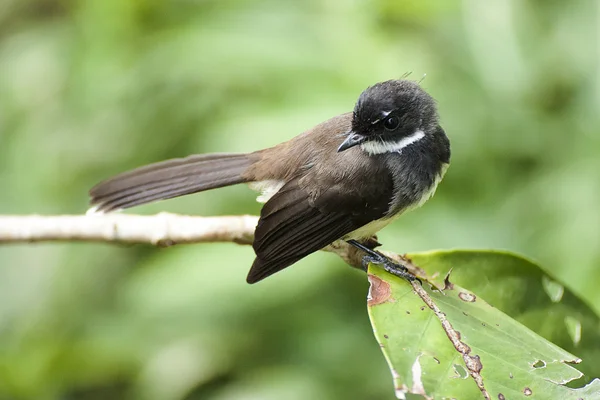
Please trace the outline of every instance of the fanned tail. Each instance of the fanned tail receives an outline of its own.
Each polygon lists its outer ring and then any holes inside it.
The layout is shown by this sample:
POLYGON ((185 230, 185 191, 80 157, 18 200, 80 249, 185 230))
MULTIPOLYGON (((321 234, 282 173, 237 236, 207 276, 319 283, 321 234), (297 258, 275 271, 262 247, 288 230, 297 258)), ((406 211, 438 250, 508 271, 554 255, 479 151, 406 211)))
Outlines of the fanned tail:
POLYGON ((252 163, 247 154, 217 153, 216 154, 194 155, 184 158, 174 159, 152 164, 123 173, 98 184, 89 191, 94 212, 106 212, 123 209, 156 201, 177 197, 202 191, 250 181, 242 175, 252 163))

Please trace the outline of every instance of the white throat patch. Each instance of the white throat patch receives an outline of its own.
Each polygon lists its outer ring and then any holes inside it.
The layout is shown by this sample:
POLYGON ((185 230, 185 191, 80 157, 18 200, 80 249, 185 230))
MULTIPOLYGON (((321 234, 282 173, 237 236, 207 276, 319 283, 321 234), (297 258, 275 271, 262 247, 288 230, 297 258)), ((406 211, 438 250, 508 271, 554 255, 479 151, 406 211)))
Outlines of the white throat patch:
POLYGON ((396 142, 382 141, 374 140, 363 143, 360 145, 362 149, 372 155, 397 152, 400 153, 404 148, 420 140, 425 137, 425 133, 421 130, 417 130, 412 135, 405 137, 400 140, 396 142))

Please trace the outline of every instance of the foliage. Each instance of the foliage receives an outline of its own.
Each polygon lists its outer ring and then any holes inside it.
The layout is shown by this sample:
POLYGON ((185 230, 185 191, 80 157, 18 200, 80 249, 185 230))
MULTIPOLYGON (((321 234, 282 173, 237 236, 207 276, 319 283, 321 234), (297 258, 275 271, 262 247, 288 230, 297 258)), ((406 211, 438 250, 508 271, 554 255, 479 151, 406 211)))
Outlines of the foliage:
POLYGON ((591 309, 555 282, 536 265, 509 253, 448 251, 409 255, 433 277, 423 285, 427 297, 419 298, 407 282, 392 276, 373 266, 369 269, 371 285, 369 312, 376 335, 390 366, 399 397, 408 392, 438 398, 481 399, 484 391, 490 398, 591 399, 600 398, 600 378, 583 387, 586 382, 600 375, 599 367, 595 362, 600 351, 600 320, 591 309), (536 332, 578 354, 573 355, 534 333, 536 332), (587 372, 586 378, 577 369, 587 372), (493 300, 493 307, 485 300, 493 300))
MULTIPOLYGON (((452 141, 453 163, 433 200, 389 227, 379 236, 386 249, 402 252, 442 248, 506 248, 532 256, 595 310, 600 310, 599 272, 600 200, 598 122, 600 103, 596 38, 599 15, 596 2, 516 2, 355 0, 307 1, 255 0, 110 0, 81 2, 65 0, 2 0, 0 10, 0 213, 82 213, 86 208, 86 190, 100 179, 137 165, 196 152, 252 150, 278 143, 333 115, 350 110, 360 91, 374 82, 412 72, 438 101, 443 125, 452 141)), ((228 399, 385 398, 390 395, 388 373, 368 325, 363 301, 367 286, 365 275, 345 268, 337 258, 320 253, 254 287, 243 282, 253 256, 250 248, 227 245, 202 245, 159 250, 152 248, 54 244, 0 248, 0 398, 12 399, 228 399)), ((245 187, 233 187, 136 209, 140 213, 167 211, 208 215, 257 213, 259 208, 245 187)))

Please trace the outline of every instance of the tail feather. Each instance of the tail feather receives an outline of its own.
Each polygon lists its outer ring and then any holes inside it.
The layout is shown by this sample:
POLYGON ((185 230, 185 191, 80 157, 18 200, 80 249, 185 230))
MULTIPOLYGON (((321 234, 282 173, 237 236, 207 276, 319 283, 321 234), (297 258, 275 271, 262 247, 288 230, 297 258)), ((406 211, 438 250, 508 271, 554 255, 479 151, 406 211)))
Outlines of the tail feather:
POLYGON ((241 183, 249 181, 243 175, 246 170, 252 163, 247 154, 234 154, 225 153, 221 154, 194 155, 189 157, 164 161, 139 168, 116 176, 100 183, 90 190, 91 202, 96 211, 103 212, 127 208, 160 200, 168 199, 215 188, 241 183))

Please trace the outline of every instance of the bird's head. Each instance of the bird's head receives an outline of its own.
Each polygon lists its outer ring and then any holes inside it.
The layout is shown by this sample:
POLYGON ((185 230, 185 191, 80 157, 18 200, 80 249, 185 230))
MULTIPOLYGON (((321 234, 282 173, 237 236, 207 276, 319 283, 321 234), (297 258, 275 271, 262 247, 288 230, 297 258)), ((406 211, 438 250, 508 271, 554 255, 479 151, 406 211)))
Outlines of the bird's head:
POLYGON ((360 145, 361 149, 372 155, 393 152, 399 152, 406 147, 421 140, 435 131, 438 123, 438 118, 435 100, 416 83, 406 80, 390 80, 373 85, 362 92, 354 108, 352 124, 352 129, 347 134, 346 138, 338 148, 338 152, 360 145))

